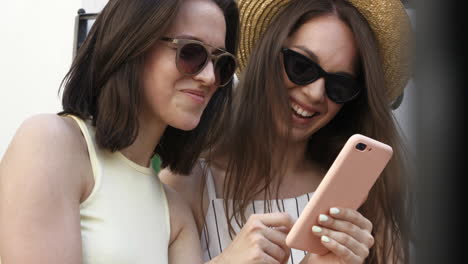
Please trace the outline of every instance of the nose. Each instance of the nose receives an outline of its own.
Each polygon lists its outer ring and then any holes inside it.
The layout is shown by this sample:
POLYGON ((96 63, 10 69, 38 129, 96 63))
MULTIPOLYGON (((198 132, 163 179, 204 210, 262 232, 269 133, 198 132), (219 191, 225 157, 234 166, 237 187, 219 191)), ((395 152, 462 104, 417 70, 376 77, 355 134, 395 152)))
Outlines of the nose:
POLYGON ((201 72, 196 75, 193 76, 193 79, 200 82, 205 86, 210 87, 214 85, 216 81, 216 78, 214 70, 214 66, 213 61, 210 60, 201 72))
POLYGON ((320 103, 324 101, 326 96, 325 85, 325 80, 323 77, 303 87, 302 91, 312 103, 320 103))

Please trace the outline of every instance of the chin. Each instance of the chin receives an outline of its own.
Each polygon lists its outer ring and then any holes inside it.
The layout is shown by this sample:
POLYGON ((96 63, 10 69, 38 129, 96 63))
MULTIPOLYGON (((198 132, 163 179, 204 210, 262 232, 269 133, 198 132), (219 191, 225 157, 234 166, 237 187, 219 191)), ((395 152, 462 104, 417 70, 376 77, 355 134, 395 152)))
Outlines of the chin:
POLYGON ((311 131, 298 131, 293 128, 291 132, 291 140, 294 142, 308 142, 308 141, 313 134, 315 134, 316 131, 318 131, 318 129, 314 129, 311 131))
POLYGON ((181 118, 170 124, 169 125, 173 127, 181 130, 188 131, 195 129, 198 125, 200 121, 201 116, 200 115, 198 116, 193 116, 189 117, 189 116, 182 118, 181 118))

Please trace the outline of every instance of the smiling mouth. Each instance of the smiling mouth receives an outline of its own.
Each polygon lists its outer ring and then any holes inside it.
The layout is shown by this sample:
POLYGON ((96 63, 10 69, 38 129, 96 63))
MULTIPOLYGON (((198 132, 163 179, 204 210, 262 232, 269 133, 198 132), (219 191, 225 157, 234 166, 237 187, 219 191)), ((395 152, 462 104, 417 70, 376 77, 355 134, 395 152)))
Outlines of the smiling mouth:
POLYGON ((297 104, 293 102, 291 102, 291 110, 295 116, 300 117, 298 118, 310 119, 320 114, 319 112, 310 112, 302 108, 297 104))
POLYGON ((205 95, 202 93, 198 91, 190 90, 183 90, 181 91, 190 97, 194 100, 199 103, 203 103, 205 100, 205 95))

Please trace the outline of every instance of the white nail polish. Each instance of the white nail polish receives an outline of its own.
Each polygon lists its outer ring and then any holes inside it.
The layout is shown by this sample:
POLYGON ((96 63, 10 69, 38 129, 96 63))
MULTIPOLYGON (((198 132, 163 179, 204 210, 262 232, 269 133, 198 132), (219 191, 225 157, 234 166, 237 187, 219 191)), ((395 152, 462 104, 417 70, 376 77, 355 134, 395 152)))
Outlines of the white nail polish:
POLYGON ((339 214, 340 212, 341 211, 337 208, 334 207, 330 209, 330 214, 335 215, 339 214))
POLYGON ((327 243, 330 242, 330 238, 329 238, 326 236, 322 236, 321 239, 322 241, 327 243))
POLYGON ((322 228, 321 228, 317 226, 313 226, 312 229, 313 232, 318 233, 322 232, 322 228))
POLYGON ((325 214, 320 214, 319 216, 319 220, 320 222, 324 222, 328 220, 328 216, 324 215, 325 214))

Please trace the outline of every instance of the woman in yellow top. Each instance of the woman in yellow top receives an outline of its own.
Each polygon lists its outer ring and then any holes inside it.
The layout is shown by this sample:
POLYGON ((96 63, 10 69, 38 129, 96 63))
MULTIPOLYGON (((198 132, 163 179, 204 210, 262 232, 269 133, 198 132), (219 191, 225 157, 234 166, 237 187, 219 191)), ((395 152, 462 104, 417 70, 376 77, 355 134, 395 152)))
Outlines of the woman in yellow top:
POLYGON ((0 252, 2 264, 31 263, 42 264, 105 264, 194 263, 202 261, 194 220, 189 208, 173 191, 163 186, 150 165, 150 159, 155 153, 161 157, 165 165, 176 171, 188 173, 202 150, 213 135, 209 124, 218 121, 220 111, 231 92, 231 79, 236 67, 235 54, 237 45, 238 9, 233 0, 110 0, 98 17, 64 81, 63 110, 59 115, 49 114, 35 116, 25 121, 18 130, 0 164, 0 252))
POLYGON ((391 103, 400 95, 408 76, 406 55, 409 21, 400 0, 238 0, 241 16, 241 36, 239 57, 242 68, 231 111, 225 118, 227 125, 223 136, 214 150, 206 153, 189 177, 181 177, 166 170, 161 173, 161 178, 186 196, 192 204, 204 248, 204 258, 211 263, 272 263, 327 263, 346 264, 373 263, 409 263, 408 248, 407 193, 401 143, 391 109, 391 103), (287 230, 302 211, 346 140, 355 133, 363 134, 388 144, 394 148, 394 156, 370 192, 367 200, 359 210, 344 208, 332 208, 319 217, 317 226, 308 231, 310 236, 320 237, 323 245, 331 251, 327 255, 320 256, 297 250, 291 250, 284 244, 287 230), (204 185, 206 189, 201 193, 199 185, 204 185))

